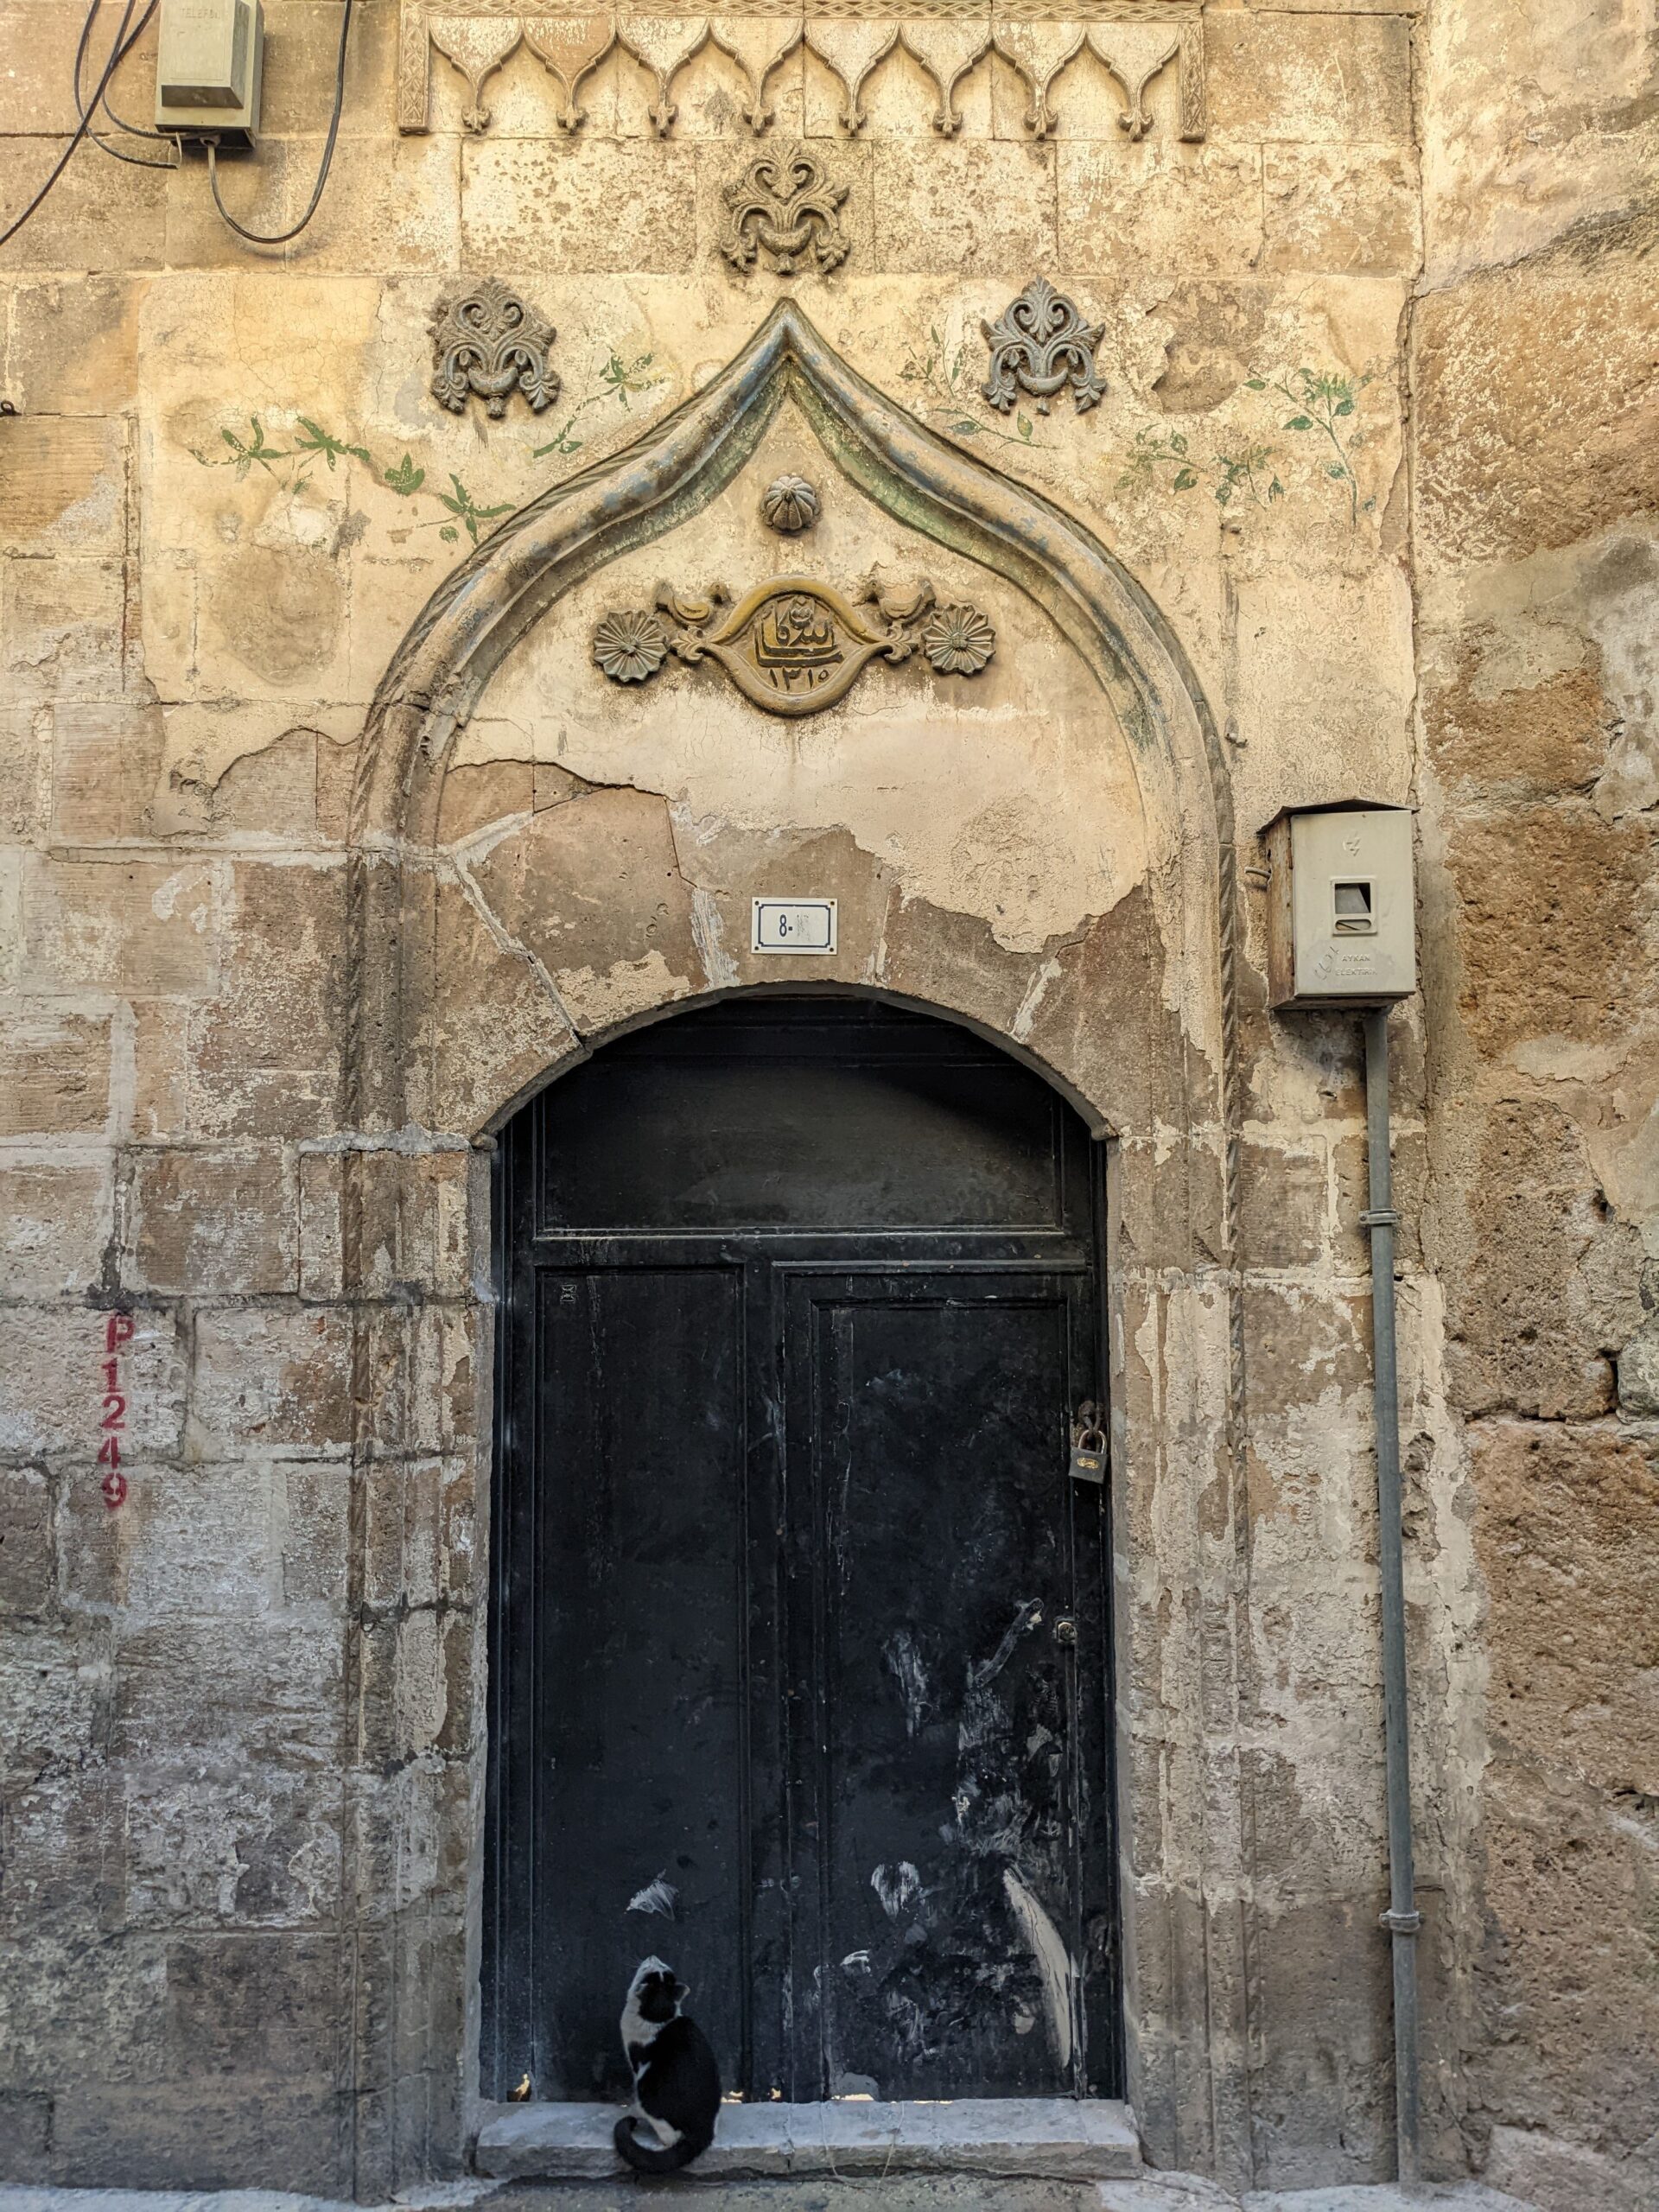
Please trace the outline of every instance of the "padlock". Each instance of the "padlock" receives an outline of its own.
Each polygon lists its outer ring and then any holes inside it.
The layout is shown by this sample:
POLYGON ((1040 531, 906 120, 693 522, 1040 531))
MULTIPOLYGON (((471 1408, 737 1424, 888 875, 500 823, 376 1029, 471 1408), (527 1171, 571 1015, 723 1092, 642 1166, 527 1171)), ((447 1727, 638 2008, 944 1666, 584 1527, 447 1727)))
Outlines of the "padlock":
POLYGON ((1107 1440, 1104 1431, 1090 1426, 1083 1429, 1077 1437, 1071 1452, 1070 1474, 1072 1478, 1103 1485, 1106 1478, 1107 1440))

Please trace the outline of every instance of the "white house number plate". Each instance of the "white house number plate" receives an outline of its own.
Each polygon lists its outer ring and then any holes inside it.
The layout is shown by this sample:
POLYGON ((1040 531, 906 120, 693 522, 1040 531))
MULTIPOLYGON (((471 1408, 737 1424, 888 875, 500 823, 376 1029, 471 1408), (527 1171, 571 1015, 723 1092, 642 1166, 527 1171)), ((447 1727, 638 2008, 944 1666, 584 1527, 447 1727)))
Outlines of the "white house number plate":
POLYGON ((781 899, 755 898, 753 901, 752 952, 793 956, 833 955, 836 950, 837 908, 834 899, 781 899))

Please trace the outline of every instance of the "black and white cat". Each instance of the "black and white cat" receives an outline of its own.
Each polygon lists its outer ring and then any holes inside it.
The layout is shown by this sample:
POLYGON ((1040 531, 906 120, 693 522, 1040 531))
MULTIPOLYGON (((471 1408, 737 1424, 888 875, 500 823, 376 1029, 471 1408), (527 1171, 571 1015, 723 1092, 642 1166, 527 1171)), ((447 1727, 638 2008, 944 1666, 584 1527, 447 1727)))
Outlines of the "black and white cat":
POLYGON ((634 2105, 617 2121, 613 2139, 618 2152, 634 2170, 647 2173, 670 2172, 685 2165, 708 2148, 713 2139, 721 2094, 716 2059, 705 2037, 681 2008, 690 1991, 668 1966, 653 1955, 641 1962, 633 1977, 621 2018, 621 2036, 635 2086, 634 2105), (641 2140, 633 2131, 638 2120, 656 2138, 654 2144, 641 2140))

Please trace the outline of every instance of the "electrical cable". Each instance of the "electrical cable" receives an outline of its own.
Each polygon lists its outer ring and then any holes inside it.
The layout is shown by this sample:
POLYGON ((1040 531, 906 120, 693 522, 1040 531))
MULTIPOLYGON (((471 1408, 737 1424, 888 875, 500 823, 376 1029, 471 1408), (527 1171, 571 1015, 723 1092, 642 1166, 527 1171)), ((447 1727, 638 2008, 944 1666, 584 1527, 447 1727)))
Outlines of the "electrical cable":
MULTIPOLYGON (((38 209, 65 170, 72 156, 90 129, 90 119, 115 70, 136 41, 138 33, 128 31, 135 0, 126 0, 122 20, 93 94, 92 107, 81 114, 68 143, 36 193, 18 215, 0 233, 0 246, 9 242, 38 209)), ((102 0, 92 0, 84 24, 78 54, 83 53, 102 0)))
MULTIPOLYGON (((112 124, 132 137, 154 139, 173 145, 176 156, 179 152, 178 140, 163 132, 143 130, 129 124, 115 112, 109 101, 107 85, 101 99, 95 97, 89 105, 82 100, 81 80, 85 55, 93 18, 101 8, 101 0, 94 0, 77 46, 73 73, 75 106, 78 114, 88 118, 88 137, 99 150, 127 165, 171 171, 180 162, 151 160, 121 149, 107 142, 91 124, 90 120, 100 104, 112 124)), ((123 48, 122 60, 148 26, 156 11, 159 0, 150 0, 123 48)))
POLYGON ((248 242, 263 245, 277 245, 293 239, 307 226, 320 204, 332 164, 343 105, 347 46, 354 0, 344 0, 338 54, 333 110, 318 175, 307 209, 297 223, 280 234, 262 234, 246 228, 228 213, 220 196, 217 175, 217 140, 210 136, 206 140, 210 187, 216 210, 232 232, 248 242))

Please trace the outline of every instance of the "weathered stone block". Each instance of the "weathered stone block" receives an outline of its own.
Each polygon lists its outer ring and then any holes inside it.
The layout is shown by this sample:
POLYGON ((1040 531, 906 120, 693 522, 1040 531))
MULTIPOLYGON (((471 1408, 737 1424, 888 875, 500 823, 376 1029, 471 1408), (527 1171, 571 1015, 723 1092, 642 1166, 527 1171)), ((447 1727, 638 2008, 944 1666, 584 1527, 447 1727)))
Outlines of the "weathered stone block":
MULTIPOLYGON (((96 1487, 95 1458, 104 1433, 107 1315, 103 1310, 45 1305, 0 1306, 0 1453, 23 1456, 73 1453, 96 1487)), ((171 1313, 138 1308, 134 1311, 134 1335, 119 1348, 120 1395, 125 1399, 124 1438, 134 1458, 171 1456, 179 1448, 183 1419, 185 1363, 176 1319, 171 1313)))
POLYGON ((1491 1604, 1492 1722, 1508 1745, 1548 1766, 1564 1768, 1612 1792, 1659 1795, 1659 1680, 1651 1663, 1651 1624, 1659 1589, 1659 1448, 1652 1440, 1599 1427, 1500 1421, 1480 1423, 1474 1432, 1475 1531, 1491 1604))
POLYGON ((1410 26, 1399 16, 1345 13, 1306 17, 1292 14, 1224 11, 1207 17, 1205 30, 1211 130, 1217 138, 1401 144, 1412 137, 1410 26))
POLYGON ((132 1256, 137 1281, 151 1290, 199 1297, 220 1293, 257 1294, 297 1288, 297 1205, 291 1163, 280 1148, 269 1145, 232 1151, 184 1150, 146 1151, 135 1156, 132 1256))
POLYGON ((1047 143, 1017 145, 1006 142, 940 143, 898 137, 876 142, 871 146, 869 191, 874 199, 874 265, 883 271, 1005 273, 1014 292, 1022 288, 1031 269, 1052 264, 1058 243, 1055 149, 1047 143))
POLYGON ((1503 1101, 1491 1111, 1470 1166, 1466 1217, 1438 1241, 1437 1259, 1454 1262, 1448 1277, 1449 1352, 1461 1402, 1468 1413, 1501 1409, 1559 1418, 1591 1415, 1611 1409, 1616 1390, 1612 1357, 1641 1322, 1635 1241, 1612 1220, 1574 1122, 1558 1106, 1541 1102, 1503 1101))
POLYGON ((219 863, 197 859, 168 861, 126 857, 71 861, 30 855, 24 870, 23 978, 35 987, 118 989, 147 996, 187 995, 210 990, 217 979, 225 880, 219 863))
POLYGON ((1474 1039, 1487 1051, 1500 1051, 1528 1038, 1605 1039, 1620 1033, 1627 1019, 1628 981, 1640 963, 1652 881, 1649 833, 1636 823, 1611 824, 1582 802, 1497 810, 1455 823, 1447 854, 1463 950, 1462 1011, 1474 1039))
POLYGON ((210 1459, 336 1454, 351 1445, 353 1313, 349 1309, 239 1306, 200 1310, 196 1317, 190 1433, 193 1450, 210 1459))
POLYGON ((56 1560, 53 1532, 54 1499, 51 1484, 42 1470, 28 1466, 0 1468, 0 1612, 41 1618, 55 1610, 58 1598, 56 1560))
POLYGON ((1258 1925, 1254 1952, 1262 1980, 1261 2018, 1275 2024, 1251 2104, 1256 2177, 1264 2187, 1293 2190, 1338 2181, 1360 2184, 1386 2179, 1394 2171, 1393 2117, 1384 2062, 1389 2034, 1389 1948, 1376 1923, 1387 1891, 1380 1885, 1363 1898, 1333 1898, 1265 1917, 1258 1925))
POLYGON ((112 697, 121 690, 124 636, 125 596, 122 565, 118 560, 50 556, 0 560, 0 664, 15 702, 112 697))
POLYGON ((11 424, 0 448, 0 552, 85 556, 118 555, 125 545, 126 428, 118 418, 49 415, 22 417, 11 424))
POLYGON ((0 1015, 0 1135, 57 1137, 94 1135, 104 1131, 108 1116, 111 1034, 109 1017, 63 1011, 46 1001, 14 1003, 12 1009, 0 1015))
MULTIPOLYGON (((137 2088, 100 2085, 96 2095, 60 2100, 54 2105, 52 2174, 60 2184, 124 2189, 268 2189, 274 2172, 286 2187, 336 2201, 351 2194, 354 2168, 351 2150, 351 2101, 332 2079, 242 2071, 219 2082, 192 2068, 175 2080, 137 2088)), ((159 2045, 164 2030, 153 2030, 159 2045)))
MULTIPOLYGON (((1075 278, 1164 269, 1184 276, 1240 275, 1255 268, 1262 249, 1261 154, 1255 147, 1188 146, 1148 139, 1135 149, 1108 143, 1065 143, 1058 149, 1059 265, 1075 278)), ((1092 320, 1101 320, 1099 310, 1084 302, 1092 320)))
POLYGON ((1484 2014, 1503 2023, 1503 2041, 1478 2067, 1513 2123, 1548 2131, 1569 2124, 1614 2167, 1647 2152, 1659 2120, 1659 2088, 1649 2057, 1659 2039, 1659 1992, 1652 1972, 1653 1937, 1631 1935, 1649 1897, 1656 1835, 1652 1812, 1629 1796, 1614 1801, 1555 1767, 1500 1755, 1486 1770, 1482 1815, 1484 1897, 1493 1939, 1483 1946, 1473 1982, 1484 2014))
POLYGON ((208 1138, 309 1137, 332 1131, 339 1116, 346 936, 344 865, 334 857, 266 864, 238 861, 226 904, 221 991, 195 1013, 191 1029, 190 1112, 193 1133, 208 1138))
POLYGON ((161 715, 156 709, 130 702, 64 703, 54 714, 52 830, 55 840, 78 845, 137 840, 151 830, 151 809, 156 798, 164 738, 161 715))
POLYGON ((1410 276, 1421 257, 1417 178, 1411 157, 1396 146, 1268 144, 1262 151, 1264 244, 1262 264, 1265 269, 1410 276))
MULTIPOLYGON (((73 158, 41 207, 0 251, 0 269, 63 272, 137 271, 159 267, 163 257, 162 234, 168 181, 165 170, 73 158)), ((68 69, 57 76, 47 111, 60 118, 60 128, 73 128, 73 118, 68 98, 68 69)), ((35 12, 51 30, 60 33, 62 10, 51 6, 35 12)), ((36 109, 30 130, 41 130, 41 111, 36 109)), ((39 166, 42 174, 57 151, 53 154, 39 166)))
POLYGON ((563 140, 509 141, 483 137, 461 149, 461 243, 468 266, 522 278, 527 271, 554 269, 575 274, 625 270, 684 274, 694 267, 696 247, 696 155, 689 145, 606 142, 580 134, 563 140))
POLYGON ((1304 1268, 1315 1267, 1325 1255, 1332 1201, 1331 1161, 1324 1146, 1289 1147, 1245 1143, 1241 1159, 1240 1247, 1244 1265, 1255 1268, 1304 1268))
POLYGON ((1436 563, 1519 559, 1541 548, 1562 547, 1659 502, 1659 372, 1655 369, 1659 303, 1640 271, 1646 265, 1612 243, 1581 259, 1562 248, 1547 261, 1486 274, 1424 296, 1416 323, 1415 401, 1421 412, 1419 511, 1428 557, 1436 563))
POLYGON ((240 1462, 153 1468, 135 1482, 124 1509, 127 1561, 126 1601, 130 1618, 140 1619, 183 1614, 205 1620, 218 1616, 241 1621, 266 1610, 271 1585, 271 1475, 265 1465, 240 1462))
POLYGON ((285 1464, 276 1474, 279 1485, 281 1598, 285 1605, 339 1605, 344 1596, 347 1580, 352 1471, 348 1461, 285 1464))
MULTIPOLYGON (((10 384, 21 412, 26 415, 45 412, 108 416, 131 411, 137 397, 137 319, 143 282, 115 272, 18 281, 12 289, 16 305, 10 384)), ((36 14, 61 19, 61 11, 50 6, 36 14)))
POLYGON ((296 1926, 331 1917, 340 1904, 341 1791, 339 1777, 323 1772, 296 1773, 251 1764, 232 1756, 181 1769, 150 1762, 128 1773, 126 1789, 124 1855, 125 1923, 133 1927, 296 1926))
POLYGON ((0 1256, 10 1295, 35 1298, 83 1293, 100 1280, 114 1225, 112 1175, 108 1160, 14 1160, 0 1155, 0 1256))
POLYGON ((124 1629, 116 1654, 113 1744, 122 1758, 185 1760, 194 1752, 227 1750, 245 1759, 283 1770, 338 1764, 346 1721, 341 1701, 343 1630, 321 1628, 315 1621, 234 1614, 197 1618, 187 1608, 179 1613, 124 1629))

